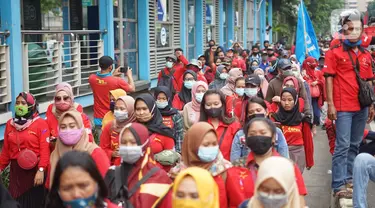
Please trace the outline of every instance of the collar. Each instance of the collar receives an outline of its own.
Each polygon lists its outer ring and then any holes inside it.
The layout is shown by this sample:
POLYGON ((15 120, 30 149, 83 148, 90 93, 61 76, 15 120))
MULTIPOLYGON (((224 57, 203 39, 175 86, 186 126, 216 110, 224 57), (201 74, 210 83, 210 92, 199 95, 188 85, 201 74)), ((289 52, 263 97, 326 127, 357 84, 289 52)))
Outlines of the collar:
MULTIPOLYGON (((344 52, 345 51, 349 51, 351 48, 351 47, 343 43, 342 44, 344 52)), ((362 53, 366 50, 360 45, 361 46, 358 46, 359 51, 362 53)))
MULTIPOLYGON (((251 151, 248 155, 246 162, 246 166, 247 166, 252 163, 255 163, 255 159, 253 151, 252 153, 251 151)), ((275 149, 274 147, 272 150, 272 156, 280 156, 280 155, 275 149)))
POLYGON ((110 73, 102 74, 99 72, 97 72, 96 75, 102 78, 112 76, 112 75, 111 71, 110 73))
MULTIPOLYGON (((230 125, 226 124, 220 120, 219 121, 218 129, 220 127, 227 127, 230 125)), ((212 121, 211 118, 208 118, 207 122, 212 125, 212 121)))

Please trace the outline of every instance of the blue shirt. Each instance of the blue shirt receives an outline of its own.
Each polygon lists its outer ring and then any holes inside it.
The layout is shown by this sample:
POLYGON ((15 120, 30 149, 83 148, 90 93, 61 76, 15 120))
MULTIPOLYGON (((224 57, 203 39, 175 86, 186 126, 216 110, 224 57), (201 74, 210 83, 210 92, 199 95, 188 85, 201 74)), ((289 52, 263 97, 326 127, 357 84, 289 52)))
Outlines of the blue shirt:
POLYGON ((262 61, 259 65, 259 69, 260 67, 263 71, 267 70, 265 69, 270 66, 269 62, 267 61, 265 65, 262 61))

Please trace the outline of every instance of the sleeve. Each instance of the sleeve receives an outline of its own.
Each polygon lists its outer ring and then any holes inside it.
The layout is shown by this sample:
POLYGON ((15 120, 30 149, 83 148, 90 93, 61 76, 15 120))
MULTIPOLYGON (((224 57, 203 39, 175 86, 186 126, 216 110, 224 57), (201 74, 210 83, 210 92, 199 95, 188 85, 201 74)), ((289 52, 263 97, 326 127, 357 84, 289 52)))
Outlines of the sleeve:
POLYGON ((9 149, 8 138, 8 129, 9 121, 6 125, 4 133, 4 141, 2 149, 0 156, 0 171, 3 171, 8 165, 10 161, 9 149))
POLYGON ((175 135, 175 139, 176 143, 175 144, 175 148, 177 152, 181 153, 182 144, 183 140, 183 121, 182 116, 178 113, 173 116, 175 135))
POLYGON ((108 158, 106 156, 105 152, 100 148, 96 148, 92 153, 91 155, 96 164, 99 171, 103 178, 104 178, 110 166, 110 162, 108 158))
POLYGON ((243 131, 241 130, 236 133, 232 143, 231 151, 230 156, 230 161, 234 161, 240 158, 241 156, 241 146, 242 146, 240 142, 242 142, 241 141, 240 137, 243 136, 243 131))
POLYGON ((332 50, 328 50, 325 56, 325 61, 323 71, 324 74, 332 75, 336 75, 337 64, 336 63, 333 51, 332 50))
MULTIPOLYGON (((158 82, 159 82, 162 75, 162 73, 163 72, 159 71, 158 76, 158 82)), ((163 69, 162 68, 162 70, 163 70, 163 69)))
POLYGON ((184 128, 184 132, 188 130, 190 128, 189 119, 188 110, 186 108, 186 104, 183 109, 183 118, 184 128))
POLYGON ((234 100, 233 96, 226 96, 226 112, 227 116, 232 117, 233 117, 234 112, 233 103, 233 98, 234 100))
POLYGON ((106 154, 108 159, 111 160, 113 151, 111 147, 110 129, 110 127, 112 124, 112 122, 109 122, 103 129, 101 134, 100 137, 100 143, 99 145, 103 150, 106 154))
POLYGON ((92 142, 94 141, 94 136, 93 138, 92 130, 91 121, 90 121, 88 116, 86 114, 82 113, 81 112, 83 122, 84 124, 85 129, 88 134, 89 138, 89 141, 92 142))
POLYGON ((299 95, 305 100, 304 112, 305 116, 307 116, 311 118, 312 118, 311 105, 311 103, 307 101, 311 100, 310 92, 309 94, 307 94, 305 86, 303 82, 299 81, 300 89, 299 95))
POLYGON ((38 125, 40 125, 39 130, 39 136, 40 160, 38 166, 38 167, 42 167, 45 169, 46 169, 49 163, 50 157, 49 139, 50 133, 47 123, 43 119, 39 119, 39 121, 38 125))
POLYGON ((187 59, 186 59, 184 55, 180 55, 178 58, 185 66, 189 63, 187 59))
POLYGON ((307 168, 311 168, 314 164, 314 147, 313 140, 311 132, 310 124, 306 122, 303 122, 302 130, 303 136, 304 147, 305 153, 306 166, 307 168))
POLYGON ((268 86, 267 93, 265 99, 267 101, 271 103, 272 102, 272 98, 275 96, 275 92, 274 90, 272 81, 271 80, 268 86))
POLYGON ((119 79, 118 82, 119 88, 120 88, 126 91, 126 92, 130 92, 132 91, 132 87, 124 80, 120 78, 116 78, 119 79))
POLYGON ((295 171, 296 181, 299 193, 299 195, 307 195, 307 190, 305 185, 304 180, 300 171, 296 165, 294 167, 295 171))
POLYGON ((278 128, 277 127, 276 142, 277 152, 282 156, 286 158, 289 158, 289 152, 287 143, 284 135, 280 129, 278 128))
POLYGON ((181 101, 178 94, 175 94, 175 95, 172 102, 172 107, 180 111, 182 110, 181 103, 181 101))

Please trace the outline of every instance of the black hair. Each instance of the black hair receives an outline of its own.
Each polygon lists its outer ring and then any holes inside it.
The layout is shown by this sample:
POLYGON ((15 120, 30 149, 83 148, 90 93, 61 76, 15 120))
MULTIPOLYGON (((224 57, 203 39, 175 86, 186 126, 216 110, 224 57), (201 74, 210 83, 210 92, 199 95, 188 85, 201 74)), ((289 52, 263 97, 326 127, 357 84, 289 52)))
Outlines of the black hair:
POLYGON ((239 77, 237 79, 236 77, 235 84, 236 86, 237 82, 242 80, 245 81, 245 77, 239 77))
POLYGON ((252 45, 252 50, 256 48, 259 49, 259 46, 258 45, 254 45, 253 47, 252 45))
POLYGON ((98 208, 104 208, 104 199, 107 197, 108 193, 107 187, 98 169, 97 168, 96 164, 92 158, 87 152, 77 151, 73 150, 66 153, 60 158, 56 166, 55 172, 54 174, 52 186, 46 200, 46 208, 64 208, 63 202, 60 197, 58 192, 60 184, 60 178, 64 171, 70 167, 78 167, 89 173, 92 178, 97 182, 98 186, 98 194, 95 205, 98 208))
POLYGON ((248 110, 251 103, 255 103, 260 105, 267 111, 268 107, 267 109, 267 105, 265 101, 265 100, 257 96, 252 96, 254 97, 249 98, 247 102, 244 110, 245 112, 245 120, 246 124, 249 118, 248 111, 248 110))
POLYGON ((216 56, 214 58, 214 64, 216 64, 216 62, 219 58, 221 61, 220 57, 216 56))
POLYGON ((173 51, 175 52, 180 51, 183 53, 183 49, 181 48, 177 48, 173 51))
POLYGON ((268 42, 270 41, 266 40, 262 43, 266 44, 264 43, 270 43, 268 42))
POLYGON ((249 129, 253 123, 258 122, 263 122, 271 132, 273 138, 276 134, 276 126, 270 119, 262 117, 256 117, 247 122, 243 130, 245 134, 245 138, 246 136, 247 138, 249 129))
POLYGON ((206 91, 203 96, 200 108, 200 121, 208 122, 208 117, 206 114, 205 109, 206 97, 210 95, 215 94, 219 95, 222 105, 221 109, 222 109, 221 115, 219 116, 219 120, 220 120, 226 124, 230 124, 234 122, 235 120, 235 118, 230 118, 226 116, 226 102, 224 94, 219 90, 215 89, 211 89, 207 91, 206 91))

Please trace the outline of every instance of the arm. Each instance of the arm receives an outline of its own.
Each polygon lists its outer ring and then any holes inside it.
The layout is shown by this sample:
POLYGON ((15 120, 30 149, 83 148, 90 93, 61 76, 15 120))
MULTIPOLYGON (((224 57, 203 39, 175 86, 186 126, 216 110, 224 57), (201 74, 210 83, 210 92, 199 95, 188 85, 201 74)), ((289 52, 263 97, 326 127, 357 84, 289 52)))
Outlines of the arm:
POLYGON ((103 128, 102 133, 100 136, 100 143, 99 145, 103 150, 106 154, 109 160, 111 160, 113 152, 112 148, 111 147, 110 131, 110 127, 112 124, 112 122, 110 122, 103 128))
POLYGON ((266 101, 270 103, 272 102, 272 98, 275 96, 274 87, 273 89, 272 81, 271 81, 268 86, 267 93, 265 99, 266 101))
POLYGON ((182 54, 178 56, 178 58, 184 65, 184 66, 188 65, 189 61, 187 60, 183 54, 182 54))
MULTIPOLYGON (((304 112, 305 116, 311 117, 309 118, 312 119, 312 114, 311 105, 309 101, 309 97, 310 99, 311 97, 310 93, 309 95, 307 94, 305 86, 303 82, 301 81, 299 81, 300 87, 300 94, 299 92, 300 97, 301 97, 306 101, 305 103, 304 112)), ((311 122, 313 121, 308 121, 311 122)))
POLYGON ((135 86, 134 81, 132 75, 132 71, 130 67, 129 66, 129 70, 127 72, 128 84, 130 85, 128 91, 126 92, 135 92, 135 86))
POLYGON ((46 141, 49 141, 50 132, 47 124, 43 119, 39 119, 40 121, 41 122, 37 124, 42 126, 39 127, 39 145, 40 151, 39 149, 40 155, 40 160, 38 166, 43 168, 46 169, 49 163, 50 157, 50 152, 49 143, 46 141))
POLYGON ((331 49, 326 54, 325 65, 323 69, 323 73, 325 74, 326 94, 328 108, 327 111, 328 118, 331 120, 336 120, 336 111, 333 100, 333 81, 334 77, 336 74, 336 63, 334 60, 334 55, 331 49))
POLYGON ((0 160, 0 171, 3 171, 8 165, 10 161, 9 149, 8 138, 9 140, 8 133, 8 123, 6 125, 4 133, 4 140, 3 146, 1 151, 0 160))
POLYGON ((284 157, 287 158, 289 158, 289 152, 287 143, 284 135, 282 131, 278 128, 277 127, 276 142, 276 148, 279 154, 284 157))
POLYGON ((182 144, 183 140, 183 121, 182 116, 178 113, 173 116, 173 117, 175 133, 175 139, 176 141, 175 148, 177 152, 181 153, 182 144))
POLYGON ((209 58, 208 62, 210 67, 213 68, 214 63, 215 65, 214 60, 214 53, 211 49, 209 52, 209 58))
POLYGON ((87 115, 83 113, 81 113, 85 129, 88 134, 89 138, 89 141, 92 142, 94 141, 94 138, 92 132, 92 128, 91 123, 87 115))

